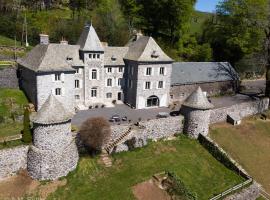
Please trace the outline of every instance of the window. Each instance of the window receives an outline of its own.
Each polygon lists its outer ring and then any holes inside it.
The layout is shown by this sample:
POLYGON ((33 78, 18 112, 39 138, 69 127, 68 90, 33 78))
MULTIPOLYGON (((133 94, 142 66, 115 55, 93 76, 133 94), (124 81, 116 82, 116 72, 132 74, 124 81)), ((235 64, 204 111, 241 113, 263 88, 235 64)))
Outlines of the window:
POLYGON ((100 54, 97 54, 97 59, 100 59, 100 54))
POLYGON ((119 67, 119 72, 123 72, 123 67, 119 67))
POLYGON ((146 75, 150 76, 152 73, 152 68, 151 67, 147 67, 146 71, 146 75))
POLYGON ((92 79, 95 80, 97 79, 97 71, 98 70, 94 69, 92 71, 92 79))
POLYGON ((150 89, 151 85, 151 82, 145 82, 145 89, 150 89))
POLYGON ((79 100, 80 99, 80 95, 75 95, 75 100, 79 100))
POLYGON ((92 59, 92 54, 89 54, 89 58, 92 59))
POLYGON ((59 96, 60 94, 61 96, 61 88, 56 88, 55 91, 55 95, 59 96))
POLYGON ((97 88, 92 88, 91 91, 91 97, 97 97, 97 88))
POLYGON ((129 78, 128 83, 129 88, 132 88, 132 79, 131 81, 129 78))
POLYGON ((160 75, 164 75, 165 73, 164 74, 165 70, 164 67, 160 67, 160 75))
POLYGON ((106 96, 106 98, 112 98, 112 93, 107 93, 106 96))
POLYGON ((93 59, 96 59, 96 54, 93 54, 93 59))
POLYGON ((79 88, 80 87, 79 80, 75 80, 75 88, 79 88))
POLYGON ((79 74, 79 68, 76 68, 76 74, 79 74))
POLYGON ((110 66, 108 69, 107 67, 107 72, 110 73, 112 73, 112 68, 110 66))
POLYGON ((163 81, 159 81, 158 84, 158 88, 161 89, 165 86, 164 85, 163 81))
POLYGON ((107 86, 112 86, 112 79, 107 79, 107 86))
POLYGON ((121 86, 122 79, 120 77, 118 80, 118 86, 121 86))
POLYGON ((61 79, 61 75, 59 74, 55 74, 55 81, 60 81, 61 79))

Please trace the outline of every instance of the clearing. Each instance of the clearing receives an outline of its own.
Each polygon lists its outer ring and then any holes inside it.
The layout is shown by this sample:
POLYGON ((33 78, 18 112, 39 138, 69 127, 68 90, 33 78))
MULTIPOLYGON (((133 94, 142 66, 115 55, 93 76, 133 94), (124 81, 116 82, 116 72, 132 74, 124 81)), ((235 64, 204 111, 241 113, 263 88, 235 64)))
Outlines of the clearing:
POLYGON ((113 155, 113 166, 110 168, 105 168, 98 162, 98 158, 90 158, 89 156, 81 157, 77 170, 69 174, 67 178, 67 185, 58 189, 57 191, 49 196, 49 199, 108 199, 112 200, 125 199, 135 199, 132 190, 134 186, 150 179, 155 174, 167 170, 175 172, 178 177, 182 179, 185 184, 192 191, 196 193, 201 200, 207 199, 243 181, 243 178, 228 169, 214 158, 195 140, 191 140, 184 136, 180 136, 176 140, 170 141, 166 141, 152 142, 145 147, 129 152, 124 152, 113 155))
POLYGON ((211 129, 210 134, 212 139, 214 140, 240 164, 253 178, 263 186, 268 193, 270 193, 270 178, 269 174, 270 164, 270 158, 269 154, 270 150, 270 121, 264 121, 259 119, 255 117, 252 117, 247 119, 243 120, 242 124, 238 126, 234 126, 227 124, 220 124, 214 125, 211 129))

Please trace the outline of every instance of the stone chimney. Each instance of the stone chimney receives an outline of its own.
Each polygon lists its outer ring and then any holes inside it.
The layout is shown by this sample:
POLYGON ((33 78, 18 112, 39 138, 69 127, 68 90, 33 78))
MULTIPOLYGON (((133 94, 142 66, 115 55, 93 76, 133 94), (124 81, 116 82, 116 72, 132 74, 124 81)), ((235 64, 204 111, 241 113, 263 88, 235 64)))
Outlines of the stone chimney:
POLYGON ((49 35, 45 34, 41 34, 39 35, 40 37, 40 44, 48 45, 49 43, 49 35))

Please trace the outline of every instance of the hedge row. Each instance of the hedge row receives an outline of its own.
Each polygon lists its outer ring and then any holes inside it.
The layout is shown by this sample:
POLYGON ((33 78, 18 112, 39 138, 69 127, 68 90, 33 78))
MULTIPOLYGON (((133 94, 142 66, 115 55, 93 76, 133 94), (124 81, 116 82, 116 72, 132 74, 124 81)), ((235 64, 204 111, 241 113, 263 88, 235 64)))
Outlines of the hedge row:
POLYGON ((186 200, 197 200, 197 194, 193 192, 190 191, 190 190, 178 176, 172 172, 168 172, 168 170, 166 173, 170 181, 171 179, 172 183, 172 189, 171 187, 169 193, 171 192, 175 195, 179 197, 184 198, 186 200))

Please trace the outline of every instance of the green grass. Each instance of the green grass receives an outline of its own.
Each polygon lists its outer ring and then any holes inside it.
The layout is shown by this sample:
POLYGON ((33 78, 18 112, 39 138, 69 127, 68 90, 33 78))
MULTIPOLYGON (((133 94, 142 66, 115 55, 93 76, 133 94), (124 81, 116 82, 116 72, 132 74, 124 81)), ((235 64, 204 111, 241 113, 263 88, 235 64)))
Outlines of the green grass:
POLYGON ((28 103, 27 99, 22 91, 17 89, 2 89, 4 88, 0 89, 0 116, 4 117, 6 119, 4 123, 0 123, 0 137, 5 137, 7 136, 19 134, 22 129, 22 123, 16 123, 12 121, 11 117, 11 113, 15 110, 18 115, 23 115, 23 106, 27 104, 28 103))
POLYGON ((203 28, 203 24, 209 19, 211 19, 212 15, 211 13, 202 12, 198 11, 195 11, 193 14, 192 20, 191 23, 191 29, 190 27, 191 33, 195 34, 196 33, 201 33, 203 28))
MULTIPOLYGON (((14 46, 15 44, 15 43, 14 39, 12 39, 2 35, 0 35, 0 45, 9 46, 14 46)), ((20 46, 20 42, 17 41, 17 46, 20 46)))
POLYGON ((125 152, 113 155, 113 166, 110 168, 105 168, 100 165, 96 159, 86 157, 82 157, 79 162, 79 165, 76 171, 71 173, 67 178, 67 185, 59 189, 48 198, 51 199, 85 199, 120 200, 135 199, 132 192, 132 186, 150 179, 155 174, 167 170, 175 172, 193 192, 197 193, 200 200, 208 199, 214 195, 219 193, 243 181, 243 178, 228 169, 212 157, 197 141, 181 136, 177 140, 171 141, 162 141, 150 144, 146 147, 129 152, 125 152))
POLYGON ((2 149, 15 147, 18 146, 25 144, 20 140, 15 140, 13 141, 6 142, 4 143, 0 143, 0 151, 2 149))
POLYGON ((252 118, 244 120, 240 126, 233 126, 225 124, 216 125, 211 128, 210 134, 213 139, 225 149, 233 158, 239 162, 256 181, 263 185, 263 186, 268 193, 270 192, 270 178, 269 174, 270 164, 270 158, 269 154, 270 150, 270 121, 263 121, 257 118, 253 117, 252 118))

